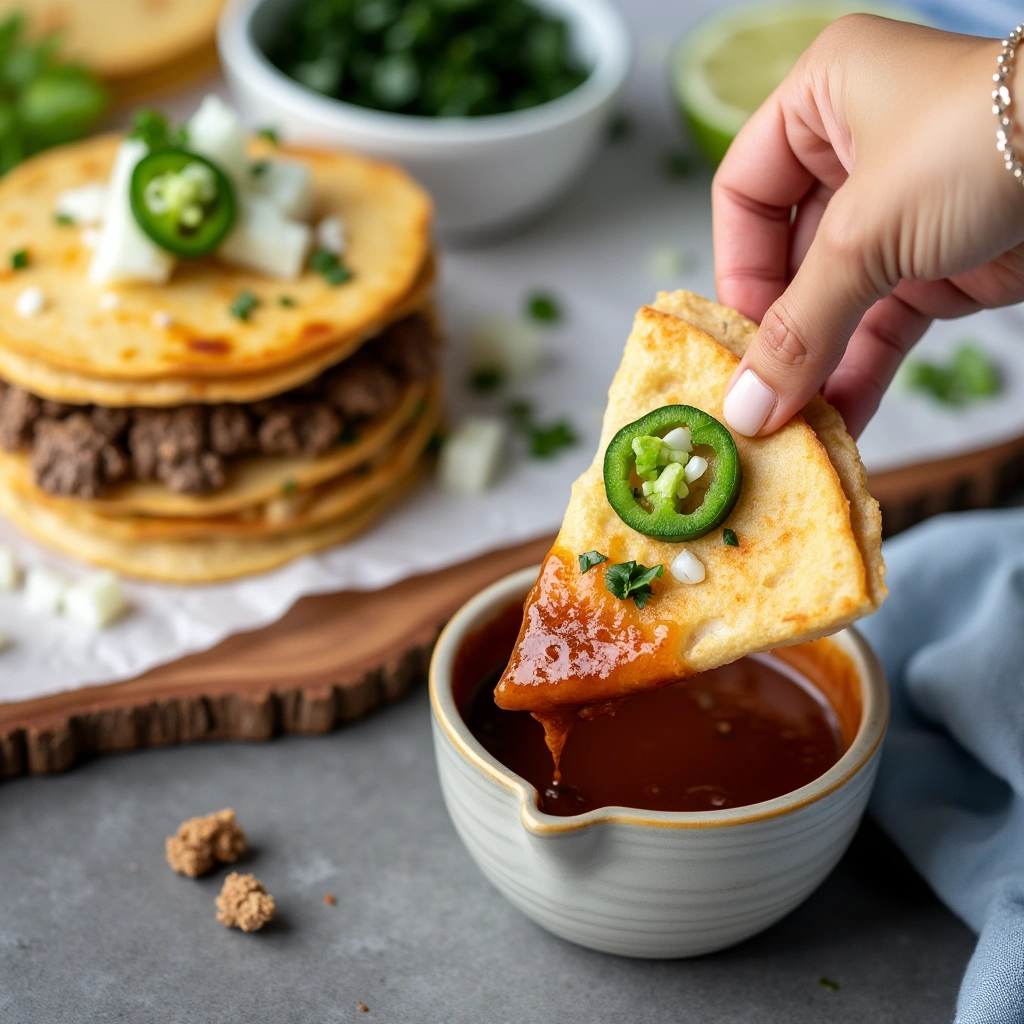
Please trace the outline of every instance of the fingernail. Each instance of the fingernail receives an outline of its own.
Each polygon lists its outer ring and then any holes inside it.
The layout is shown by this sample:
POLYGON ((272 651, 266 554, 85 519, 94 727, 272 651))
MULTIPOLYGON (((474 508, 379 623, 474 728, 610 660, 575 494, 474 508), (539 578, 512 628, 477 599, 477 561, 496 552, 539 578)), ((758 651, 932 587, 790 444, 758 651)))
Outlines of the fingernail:
POLYGON ((745 436, 754 436, 762 427, 776 404, 777 397, 774 391, 751 370, 746 369, 726 396, 723 406, 723 414, 727 424, 736 432, 745 436))

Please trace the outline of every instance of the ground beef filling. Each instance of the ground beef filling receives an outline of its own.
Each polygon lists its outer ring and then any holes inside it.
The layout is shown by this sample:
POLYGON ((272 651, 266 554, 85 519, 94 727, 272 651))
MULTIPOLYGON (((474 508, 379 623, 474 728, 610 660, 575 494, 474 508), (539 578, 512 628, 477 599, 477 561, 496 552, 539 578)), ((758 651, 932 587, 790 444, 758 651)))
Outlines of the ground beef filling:
POLYGON ((325 453, 356 426, 387 414, 397 406, 405 383, 425 380, 433 373, 437 360, 437 341, 428 319, 416 313, 390 326, 354 356, 298 389, 272 398, 248 404, 124 409, 73 405, 43 400, 25 390, 0 382, 0 446, 9 451, 29 449, 34 479, 40 488, 54 495, 96 498, 112 485, 129 479, 159 481, 174 493, 208 494, 224 486, 227 461, 254 454, 314 457, 325 453))

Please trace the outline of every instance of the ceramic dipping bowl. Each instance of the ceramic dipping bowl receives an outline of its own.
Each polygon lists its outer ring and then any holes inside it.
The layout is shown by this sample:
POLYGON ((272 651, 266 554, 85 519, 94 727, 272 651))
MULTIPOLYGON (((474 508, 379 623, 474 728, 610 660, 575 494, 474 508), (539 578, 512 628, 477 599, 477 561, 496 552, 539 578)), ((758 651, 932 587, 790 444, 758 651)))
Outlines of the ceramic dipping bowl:
POLYGON ((668 812, 609 806, 575 816, 552 816, 539 810, 537 789, 486 753, 463 721, 452 692, 454 660, 466 636, 489 623, 513 602, 522 601, 539 574, 535 566, 506 577, 472 598, 450 621, 437 643, 429 671, 435 754, 444 798, 456 831, 485 875, 518 908, 548 931, 589 948, 632 957, 671 958, 698 955, 728 947, 769 927, 811 895, 844 853, 865 810, 875 776, 888 715, 888 689, 880 665, 863 638, 851 628, 816 644, 783 649, 776 656, 813 679, 837 712, 848 748, 833 768, 806 786, 768 801, 736 808, 696 812, 668 812), (808 658, 828 662, 809 672, 808 658))

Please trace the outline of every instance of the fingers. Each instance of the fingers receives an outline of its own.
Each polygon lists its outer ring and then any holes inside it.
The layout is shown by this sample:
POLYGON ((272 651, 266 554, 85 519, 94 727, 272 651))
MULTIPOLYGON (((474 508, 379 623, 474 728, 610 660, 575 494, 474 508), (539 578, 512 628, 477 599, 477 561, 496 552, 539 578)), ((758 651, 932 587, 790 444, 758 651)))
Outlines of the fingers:
POLYGON ((893 288, 884 275, 873 269, 883 264, 874 254, 878 247, 870 233, 865 231, 859 203, 845 187, 837 193, 823 215, 818 230, 790 285, 766 312, 755 339, 732 380, 722 409, 727 423, 735 432, 748 436, 771 433, 789 420, 820 388, 840 362, 849 339, 867 310, 893 288))
POLYGON ((846 353, 822 389, 822 394, 842 415, 848 431, 854 438, 858 437, 877 409, 883 395, 906 354, 923 335, 932 321, 931 317, 910 305, 895 293, 876 303, 867 311, 853 335, 846 353))

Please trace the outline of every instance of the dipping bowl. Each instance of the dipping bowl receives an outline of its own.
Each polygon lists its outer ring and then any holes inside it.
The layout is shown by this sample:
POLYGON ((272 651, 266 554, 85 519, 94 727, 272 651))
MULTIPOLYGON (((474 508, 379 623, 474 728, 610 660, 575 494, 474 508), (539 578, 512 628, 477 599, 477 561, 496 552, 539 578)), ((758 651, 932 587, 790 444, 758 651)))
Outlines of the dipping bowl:
POLYGON ((533 567, 506 577, 475 596, 449 621, 436 646, 429 670, 435 755, 444 799, 457 832, 483 873, 516 906, 547 931, 589 948, 632 957, 669 958, 698 955, 728 947, 767 928, 797 906, 817 888, 847 849, 865 809, 876 773, 888 715, 888 691, 882 668, 864 639, 851 627, 820 643, 845 668, 828 698, 851 734, 846 751, 830 770, 806 786, 768 801, 736 808, 697 812, 668 812, 608 806, 575 816, 553 816, 539 810, 537 789, 501 764, 477 742, 462 719, 452 691, 454 660, 465 638, 497 617, 511 603, 524 600, 540 569, 533 567))

